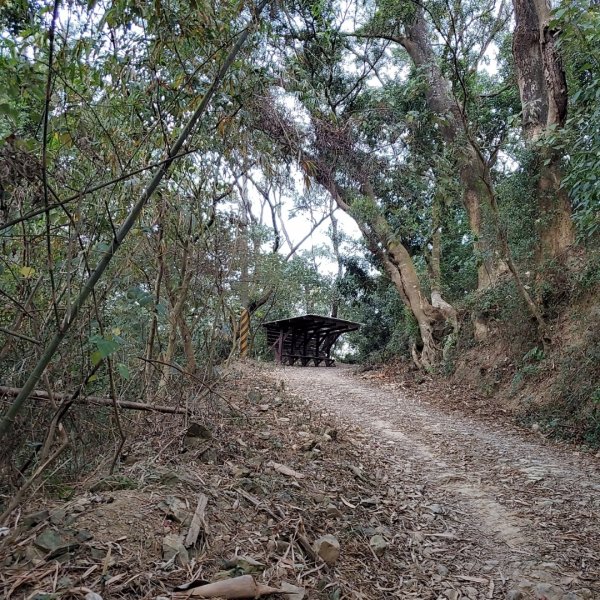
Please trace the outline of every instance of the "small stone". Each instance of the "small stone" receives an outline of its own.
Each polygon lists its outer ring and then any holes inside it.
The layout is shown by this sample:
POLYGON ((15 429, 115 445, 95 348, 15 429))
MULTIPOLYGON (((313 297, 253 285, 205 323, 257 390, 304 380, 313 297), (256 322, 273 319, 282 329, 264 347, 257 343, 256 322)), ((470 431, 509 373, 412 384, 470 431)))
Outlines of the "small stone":
POLYGON ((77 548, 80 544, 71 533, 55 531, 50 529, 48 529, 35 538, 35 546, 44 552, 50 554, 49 558, 53 558, 59 556, 77 548))
POLYGON ((522 600, 523 596, 521 591, 516 589, 512 589, 507 592, 506 600, 522 600))
POLYGON ((62 508, 58 508, 53 510, 50 514, 50 522, 55 525, 61 524, 65 519, 67 515, 66 509, 62 508))
POLYGON ((77 513, 77 514, 85 512, 86 508, 87 502, 78 501, 75 505, 73 505, 71 509, 73 513, 77 513))
POLYGON ((314 542, 314 549, 317 555, 329 566, 333 566, 337 561, 340 555, 340 546, 339 542, 335 536, 328 534, 321 537, 314 542))
POLYGON ((188 524, 191 520, 192 516, 190 512, 188 511, 187 506, 182 500, 174 496, 168 496, 158 504, 158 508, 164 512, 167 516, 169 518, 181 524, 188 524))
POLYGON ((452 589, 448 589, 444 591, 444 595, 446 596, 447 600, 458 600, 459 596, 459 595, 458 591, 452 589))
POLYGON ((172 534, 168 534, 163 540, 162 548, 164 560, 168 562, 175 559, 181 566, 186 566, 189 562, 189 555, 183 543, 184 535, 172 534))
POLYGON ((437 514, 442 514, 443 512, 443 508, 438 504, 433 504, 427 507, 432 513, 437 514))
POLYGON ((262 397, 260 392, 257 390, 250 390, 247 394, 247 396, 248 400, 252 403, 258 403, 260 402, 262 397))
POLYGON ((212 439, 212 434, 211 430, 201 423, 194 422, 191 423, 186 432, 186 437, 206 439, 212 439))
POLYGON ((304 588, 296 586, 287 582, 282 582, 280 588, 283 594, 287 600, 303 600, 306 594, 304 588))
POLYGON ((89 531, 85 530, 79 530, 76 534, 76 540, 82 543, 89 541, 93 539, 93 536, 89 531))
POLYGON ((24 516, 21 521, 24 527, 29 528, 33 527, 38 524, 47 519, 50 515, 49 510, 42 510, 24 516))
POLYGON ((370 547, 376 556, 383 556, 388 548, 388 543, 382 535, 377 534, 372 537, 371 538, 369 543, 370 547))
POLYGON ((101 547, 93 546, 90 549, 90 553, 92 558, 96 560, 101 560, 105 558, 107 554, 107 550, 101 547))
POLYGON ((326 512, 327 516, 334 518, 338 518, 343 516, 343 514, 341 510, 336 506, 332 503, 329 503, 326 508, 326 512))
POLYGON ((438 574, 442 577, 446 577, 448 574, 448 569, 445 565, 439 564, 436 566, 436 570, 438 574))

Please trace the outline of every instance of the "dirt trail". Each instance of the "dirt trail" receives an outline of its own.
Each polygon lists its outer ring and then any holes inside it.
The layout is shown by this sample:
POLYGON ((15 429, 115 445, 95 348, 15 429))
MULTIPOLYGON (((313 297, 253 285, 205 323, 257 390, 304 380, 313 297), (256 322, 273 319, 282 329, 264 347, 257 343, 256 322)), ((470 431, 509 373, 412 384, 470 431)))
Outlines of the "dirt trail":
POLYGON ((372 450, 393 459, 395 473, 389 475, 398 482, 407 481, 425 486, 438 501, 440 513, 455 521, 460 535, 477 549, 476 555, 463 558, 480 566, 482 574, 489 576, 490 565, 494 566, 499 585, 489 591, 489 598, 535 598, 541 600, 573 600, 600 597, 600 466, 598 460, 554 445, 542 438, 525 435, 504 425, 492 426, 465 415, 447 412, 412 394, 364 380, 347 368, 300 368, 280 367, 275 375, 285 381, 287 389, 310 403, 316 411, 327 411, 343 421, 361 425, 369 433, 372 450))

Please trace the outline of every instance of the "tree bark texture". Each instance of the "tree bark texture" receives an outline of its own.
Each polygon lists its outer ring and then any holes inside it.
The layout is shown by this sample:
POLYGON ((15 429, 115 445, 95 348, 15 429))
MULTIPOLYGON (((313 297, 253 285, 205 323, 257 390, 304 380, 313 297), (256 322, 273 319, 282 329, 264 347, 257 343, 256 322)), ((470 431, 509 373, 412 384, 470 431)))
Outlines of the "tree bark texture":
POLYGON ((522 106, 522 125, 526 140, 537 154, 539 166, 539 180, 537 192, 538 220, 538 240, 537 257, 538 263, 558 258, 574 243, 574 228, 571 216, 571 204, 567 193, 561 186, 562 177, 560 158, 556 152, 540 142, 549 127, 562 127, 566 119, 568 96, 566 79, 560 56, 556 47, 555 34, 550 28, 550 7, 547 0, 513 0, 515 15, 515 29, 513 37, 513 51, 522 106))

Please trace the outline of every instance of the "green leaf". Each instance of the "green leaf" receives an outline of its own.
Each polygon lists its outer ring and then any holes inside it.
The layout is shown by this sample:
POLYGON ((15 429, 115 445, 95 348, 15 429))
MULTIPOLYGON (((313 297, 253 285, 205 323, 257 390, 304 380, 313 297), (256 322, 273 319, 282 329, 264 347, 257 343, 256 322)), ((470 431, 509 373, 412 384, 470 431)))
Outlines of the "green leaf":
POLYGON ((121 363, 117 363, 117 369, 122 378, 128 380, 130 379, 130 373, 128 368, 125 364, 121 363))
POLYGON ((119 347, 119 343, 114 337, 103 337, 99 335, 95 335, 90 338, 90 342, 95 345, 96 349, 91 356, 91 361, 94 366, 115 352, 119 347))
POLYGON ((94 351, 91 355, 91 362, 93 366, 95 366, 101 362, 103 358, 100 352, 98 351, 94 351))
POLYGON ((30 266, 24 266, 20 269, 20 273, 24 278, 29 279, 33 277, 35 273, 35 268, 34 268, 30 266))

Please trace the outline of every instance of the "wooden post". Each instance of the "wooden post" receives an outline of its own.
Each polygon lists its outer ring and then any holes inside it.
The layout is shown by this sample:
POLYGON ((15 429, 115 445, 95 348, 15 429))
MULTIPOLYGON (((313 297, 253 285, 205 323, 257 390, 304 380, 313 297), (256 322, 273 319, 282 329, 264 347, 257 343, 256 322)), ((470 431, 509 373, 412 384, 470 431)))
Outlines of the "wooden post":
POLYGON ((242 358, 247 356, 248 348, 249 327, 250 321, 250 315, 248 309, 244 308, 241 315, 240 322, 240 355, 242 358))
POLYGON ((308 360, 307 352, 308 338, 308 332, 305 328, 304 330, 303 339, 303 349, 301 361, 302 367, 307 366, 308 360))
POLYGON ((277 343, 276 352, 276 363, 278 364, 282 364, 283 347, 284 333, 282 329, 279 334, 279 338, 277 343))
POLYGON ((318 367, 321 361, 319 357, 320 337, 320 328, 317 327, 315 330, 315 350, 314 363, 315 367, 318 367))
POLYGON ((295 347, 296 339, 296 332, 295 328, 293 328, 291 333, 290 354, 289 363, 293 366, 296 359, 297 352, 295 347))

